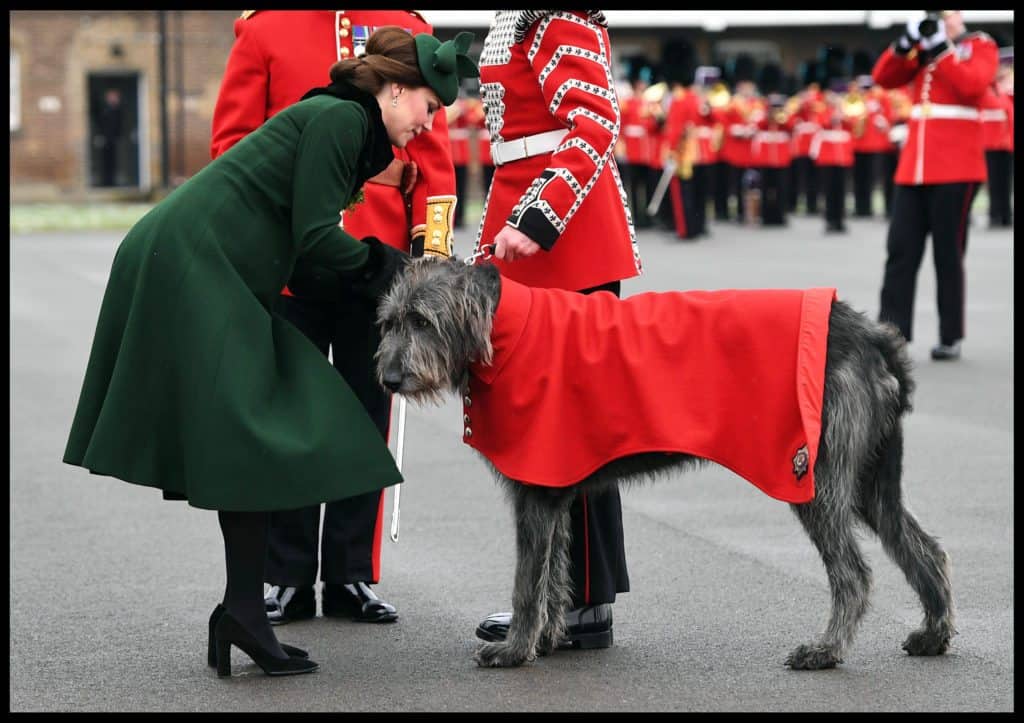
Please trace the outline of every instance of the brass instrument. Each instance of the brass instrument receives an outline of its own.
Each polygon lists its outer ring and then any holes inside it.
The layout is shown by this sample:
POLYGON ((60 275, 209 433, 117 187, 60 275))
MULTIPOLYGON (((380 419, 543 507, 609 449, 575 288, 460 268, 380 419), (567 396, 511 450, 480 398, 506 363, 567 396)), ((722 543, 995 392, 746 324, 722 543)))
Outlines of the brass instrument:
POLYGON ((660 82, 650 86, 642 92, 642 96, 643 100, 649 103, 661 103, 668 89, 666 82, 660 82))
POLYGON ((719 82, 712 86, 707 95, 707 102, 713 108, 723 108, 727 106, 731 99, 731 95, 727 88, 723 83, 719 82))
POLYGON ((868 116, 867 109, 862 93, 858 90, 852 90, 844 96, 840 106, 843 117, 853 120, 853 128, 852 133, 855 138, 861 138, 864 133, 868 116))

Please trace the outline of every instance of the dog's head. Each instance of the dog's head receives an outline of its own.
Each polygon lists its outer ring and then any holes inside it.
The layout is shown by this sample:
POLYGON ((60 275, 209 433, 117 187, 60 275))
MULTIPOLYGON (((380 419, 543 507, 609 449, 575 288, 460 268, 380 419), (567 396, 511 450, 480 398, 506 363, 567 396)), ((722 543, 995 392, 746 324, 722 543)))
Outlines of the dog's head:
POLYGON ((440 259, 423 257, 409 263, 379 305, 377 319, 382 338, 376 356, 378 381, 384 387, 413 401, 428 401, 439 403, 446 388, 458 393, 470 363, 475 361, 490 362, 492 351, 490 337, 493 315, 500 292, 500 278, 494 265, 470 266, 457 259, 440 259))

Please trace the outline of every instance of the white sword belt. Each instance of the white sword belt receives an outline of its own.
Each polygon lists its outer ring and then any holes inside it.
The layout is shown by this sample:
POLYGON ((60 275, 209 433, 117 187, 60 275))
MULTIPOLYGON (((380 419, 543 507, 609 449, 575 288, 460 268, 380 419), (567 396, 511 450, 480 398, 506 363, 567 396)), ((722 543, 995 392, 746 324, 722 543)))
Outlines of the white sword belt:
POLYGON ((568 133, 568 129, 559 129, 551 131, 539 133, 504 142, 491 143, 491 155, 496 167, 510 162, 554 151, 568 133))
POLYGON ((979 120, 979 113, 977 108, 966 106, 926 103, 912 105, 910 117, 914 119, 931 118, 973 120, 979 120))

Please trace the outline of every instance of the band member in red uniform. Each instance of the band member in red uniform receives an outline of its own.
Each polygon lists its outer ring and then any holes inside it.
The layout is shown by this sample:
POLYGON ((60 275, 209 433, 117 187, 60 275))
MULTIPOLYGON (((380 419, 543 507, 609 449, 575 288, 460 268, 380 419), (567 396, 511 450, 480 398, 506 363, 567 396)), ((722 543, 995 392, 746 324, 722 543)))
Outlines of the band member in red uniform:
POLYGON ((759 122, 765 117, 764 104, 752 79, 741 75, 737 79, 734 93, 726 113, 725 137, 721 154, 732 167, 731 180, 731 191, 736 197, 736 218, 741 223, 748 221, 747 214, 748 191, 758 176, 752 165, 751 154, 751 144, 759 122))
MULTIPOLYGON (((1006 56, 1001 52, 1000 66, 995 80, 982 99, 981 112, 988 177, 987 186, 989 201, 989 224, 991 228, 1012 227, 1012 210, 1011 212, 1014 120, 1012 91, 1013 77, 1012 65, 1006 63, 1006 56)), ((1008 61, 1012 64, 1012 54, 1008 61)))
POLYGON ((846 106, 856 108, 857 116, 851 117, 854 149, 853 184, 854 198, 854 215, 858 217, 871 217, 873 213, 873 194, 879 179, 885 172, 885 162, 893 147, 889 138, 891 111, 885 90, 875 84, 870 75, 860 75, 851 85, 850 95, 855 100, 846 106))
MULTIPOLYGON (((495 262, 503 275, 526 286, 553 287, 584 292, 606 290, 619 295, 621 281, 640 274, 640 261, 629 208, 614 158, 614 147, 622 123, 612 71, 607 22, 600 11, 519 11, 496 11, 480 57, 481 86, 496 169, 477 240, 477 251, 485 244, 494 244, 495 262)), ((620 497, 616 492, 582 498, 572 507, 572 543, 570 569, 574 598, 567 616, 567 641, 579 647, 608 647, 613 643, 611 606, 618 592, 629 591, 624 548, 620 497)), ((481 622, 476 635, 489 642, 506 638, 511 621, 511 613, 496 613, 481 622)))
POLYGON ((459 228, 464 227, 464 208, 467 197, 467 180, 470 161, 471 130, 469 118, 470 99, 461 96, 446 110, 450 149, 454 168, 457 198, 464 202, 455 204, 453 226, 459 228))
POLYGON ((786 211, 788 207, 788 190, 785 183, 786 173, 791 163, 791 138, 790 131, 796 122, 796 118, 786 112, 786 97, 775 93, 768 95, 768 111, 759 123, 751 144, 751 159, 761 178, 761 223, 766 226, 779 226, 786 225, 786 211))
POLYGON ((903 34, 878 58, 872 74, 876 82, 887 89, 913 83, 913 105, 895 179, 893 210, 887 241, 887 256, 881 293, 880 320, 893 322, 908 341, 912 338, 913 308, 917 273, 923 256, 926 238, 931 232, 936 272, 939 320, 939 343, 930 351, 933 360, 958 360, 964 335, 965 274, 963 261, 966 250, 970 208, 977 185, 985 181, 986 173, 979 105, 987 87, 995 77, 998 61, 998 47, 986 33, 967 33, 960 11, 946 11, 909 22, 903 34))
POLYGON ((644 96, 644 92, 650 85, 652 70, 645 58, 639 56, 628 59, 629 66, 627 76, 631 92, 621 103, 621 132, 619 140, 624 147, 624 161, 621 170, 636 228, 644 228, 652 225, 646 210, 649 201, 649 160, 652 152, 650 146, 657 136, 657 122, 651 113, 648 100, 644 96))
MULTIPOLYGON (((823 116, 825 109, 824 97, 816 80, 807 82, 799 95, 799 103, 792 131, 792 162, 794 185, 794 192, 791 196, 789 204, 791 211, 795 212, 797 208, 797 196, 802 195, 804 202, 803 211, 809 215, 817 215, 818 211, 819 185, 818 172, 810 153, 811 146, 816 135, 821 129, 819 119, 823 116)), ((812 60, 805 69, 805 79, 816 77, 818 65, 812 60)))
POLYGON ((853 141, 851 130, 851 121, 842 114, 842 97, 838 92, 830 91, 826 95, 826 109, 823 116, 818 119, 822 129, 818 131, 812 143, 810 154, 818 171, 824 193, 826 233, 844 233, 848 230, 845 224, 846 186, 846 176, 854 162, 853 141))
POLYGON ((467 113, 469 124, 475 136, 476 160, 480 168, 482 197, 486 197, 489 188, 494 174, 494 165, 490 150, 490 139, 486 124, 486 117, 483 102, 477 95, 467 99, 468 107, 467 113))
MULTIPOLYGON (((369 35, 378 27, 396 25, 414 34, 433 32, 431 26, 417 13, 401 10, 317 10, 309 11, 245 11, 234 25, 235 36, 213 115, 211 155, 216 158, 280 110, 300 99, 309 89, 327 84, 329 68, 337 61, 363 55, 369 35)), ((273 513, 266 571, 268 616, 274 624, 316 616, 315 590, 319 556, 323 614, 370 622, 396 621, 397 609, 377 596, 370 586, 380 580, 380 548, 383 529, 384 491, 326 504, 322 541, 318 546, 320 506, 273 513)), ((358 238, 372 235, 401 250, 420 249, 429 223, 432 240, 450 243, 451 213, 456 200, 453 168, 444 112, 437 112, 430 132, 420 134, 403 149, 394 148, 395 161, 364 185, 364 201, 340 213, 344 230, 358 238)), ((330 347, 344 345, 345 353, 333 353, 333 363, 346 380, 386 439, 392 398, 375 381, 372 359, 377 340, 364 333, 376 311, 372 304, 352 299, 339 311, 340 290, 332 287, 330 275, 305 265, 297 266, 292 281, 301 276, 307 293, 298 297, 285 288, 277 309, 327 355, 330 347), (352 348, 359 339, 366 347, 352 348)))

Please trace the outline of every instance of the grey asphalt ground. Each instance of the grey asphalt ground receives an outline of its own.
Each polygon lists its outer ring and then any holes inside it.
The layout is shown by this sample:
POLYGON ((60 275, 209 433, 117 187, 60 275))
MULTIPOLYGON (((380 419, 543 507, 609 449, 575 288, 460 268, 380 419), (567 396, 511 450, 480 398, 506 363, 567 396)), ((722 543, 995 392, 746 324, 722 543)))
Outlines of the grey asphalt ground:
MULTIPOLYGON (((1013 238, 1010 230, 989 231, 976 209, 967 256, 967 337, 960 363, 936 364, 927 355, 937 333, 934 273, 929 250, 919 276, 913 357, 918 385, 914 412, 906 419, 905 496, 908 506, 951 553, 959 632, 948 656, 909 658, 899 646, 922 617, 915 595, 873 538, 862 543, 876 576, 872 605, 844 664, 831 671, 793 672, 782 665, 789 650, 819 634, 827 618, 829 591, 820 560, 789 508, 717 466, 622 494, 631 590, 614 605, 615 645, 606 650, 561 652, 515 670, 479 669, 471 659, 477 622, 491 612, 510 608, 514 535, 509 511, 481 461, 461 441, 461 408, 455 400, 436 408, 409 407, 399 544, 384 541, 381 595, 398 606, 400 621, 383 627, 323 618, 276 628, 281 640, 308 648, 322 669, 311 675, 271 679, 236 649, 232 679, 219 679, 205 663, 206 621, 224 586, 222 543, 215 513, 161 500, 158 492, 62 464, 61 460, 110 266, 121 232, 43 233, 12 236, 10 709, 17 711, 1013 711, 1013 238)), ((856 308, 876 317, 887 227, 883 219, 849 219, 850 234, 824 236, 822 219, 797 216, 786 229, 751 229, 715 222, 712 238, 689 244, 657 230, 639 234, 646 274, 623 284, 625 296, 649 290, 833 286, 856 308)), ((471 245, 472 231, 455 239, 462 254, 471 245)))

